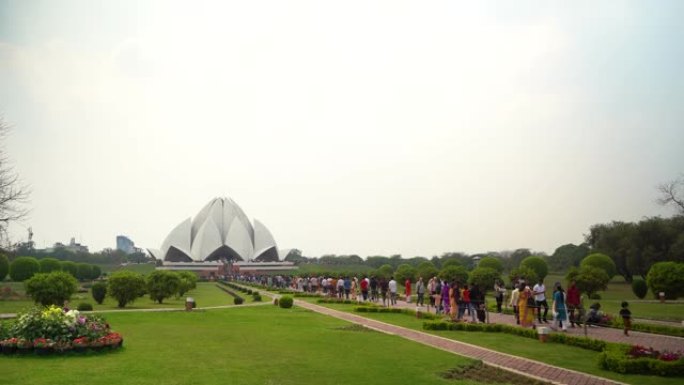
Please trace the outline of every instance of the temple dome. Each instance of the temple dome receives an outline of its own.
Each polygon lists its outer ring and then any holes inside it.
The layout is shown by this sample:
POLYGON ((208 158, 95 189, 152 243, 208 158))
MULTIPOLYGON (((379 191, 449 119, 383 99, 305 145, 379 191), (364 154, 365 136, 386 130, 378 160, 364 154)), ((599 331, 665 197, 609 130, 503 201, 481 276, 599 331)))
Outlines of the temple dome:
POLYGON ((254 226, 239 206, 231 198, 215 198, 202 208, 192 220, 188 218, 176 226, 168 235, 162 244, 161 249, 148 249, 154 258, 166 261, 175 262, 209 261, 216 260, 249 261, 277 261, 282 258, 272 235, 268 229, 260 222, 254 219, 254 226))

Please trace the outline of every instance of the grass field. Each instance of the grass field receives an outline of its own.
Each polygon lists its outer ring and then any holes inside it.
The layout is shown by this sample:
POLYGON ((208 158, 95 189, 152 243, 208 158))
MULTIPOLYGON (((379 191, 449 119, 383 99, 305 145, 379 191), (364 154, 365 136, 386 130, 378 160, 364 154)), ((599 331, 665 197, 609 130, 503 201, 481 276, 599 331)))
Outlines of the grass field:
POLYGON ((390 384, 473 384, 465 381, 442 379, 437 373, 472 361, 445 352, 382 333, 349 328, 349 323, 297 308, 284 310, 273 306, 259 306, 186 313, 115 313, 106 315, 107 319, 125 338, 124 349, 110 354, 85 356, 51 357, 0 357, 3 384, 66 385, 85 383, 93 385, 124 384, 166 384, 257 384, 261 385, 292 384, 332 385, 366 383, 377 385, 390 384))
MULTIPOLYGON (((631 375, 624 375, 599 369, 597 365, 598 352, 591 351, 575 347, 558 344, 543 344, 527 338, 501 333, 469 332, 463 331, 424 331, 429 333, 510 354, 540 361, 545 363, 562 367, 635 385, 648 384, 676 385, 682 382, 682 378, 668 378, 653 376, 631 375)), ((400 326, 423 331, 422 326, 424 320, 401 314, 377 313, 353 313, 365 317, 400 326)), ((353 305, 328 304, 320 304, 316 304, 344 311, 353 312, 353 305)), ((308 302, 317 303, 315 298, 305 298, 308 302)))
MULTIPOLYGON (((185 295, 194 298, 198 307, 205 307, 227 305, 233 305, 233 297, 216 287, 216 283, 206 282, 198 282, 197 288, 185 295)), ((132 303, 127 305, 125 309, 184 308, 185 298, 177 298, 173 297, 166 299, 161 305, 153 301, 148 296, 144 296, 132 303)), ((94 300, 90 292, 86 293, 78 293, 73 296, 70 301, 70 307, 75 308, 82 302, 86 302, 92 304, 95 311, 102 310, 112 310, 119 309, 115 300, 107 296, 102 305, 98 305, 94 300)), ((15 313, 27 309, 35 304, 29 299, 22 300, 0 300, 0 313, 15 313)), ((16 290, 23 293, 23 285, 16 283, 10 283, 16 290)), ((245 299, 245 303, 252 303, 252 296, 244 294, 240 295, 245 299)))

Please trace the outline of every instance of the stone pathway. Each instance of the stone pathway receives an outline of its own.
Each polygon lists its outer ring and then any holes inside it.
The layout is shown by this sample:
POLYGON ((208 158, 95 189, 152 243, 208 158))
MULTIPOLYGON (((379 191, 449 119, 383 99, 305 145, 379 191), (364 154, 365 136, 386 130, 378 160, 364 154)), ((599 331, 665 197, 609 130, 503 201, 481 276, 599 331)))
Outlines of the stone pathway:
POLYGON ((395 335, 455 354, 480 360, 489 365, 510 371, 529 377, 555 384, 582 385, 623 384, 623 383, 567 369, 562 368, 480 347, 430 334, 385 323, 349 313, 335 310, 295 299, 296 306, 365 326, 371 329, 385 333, 395 335))

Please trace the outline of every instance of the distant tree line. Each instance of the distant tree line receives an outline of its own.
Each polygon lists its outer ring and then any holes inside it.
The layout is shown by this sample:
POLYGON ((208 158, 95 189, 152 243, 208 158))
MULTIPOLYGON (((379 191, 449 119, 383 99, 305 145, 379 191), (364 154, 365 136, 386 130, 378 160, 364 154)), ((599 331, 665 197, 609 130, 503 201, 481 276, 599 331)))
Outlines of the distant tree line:
POLYGON ((152 259, 144 253, 140 252, 128 254, 120 250, 112 249, 108 248, 101 251, 92 253, 86 252, 73 252, 67 249, 58 247, 53 250, 49 251, 38 249, 30 248, 25 245, 21 245, 8 254, 10 259, 14 257, 23 256, 33 257, 37 259, 52 258, 64 261, 70 261, 80 263, 85 263, 105 265, 128 263, 144 263, 148 262, 152 259))

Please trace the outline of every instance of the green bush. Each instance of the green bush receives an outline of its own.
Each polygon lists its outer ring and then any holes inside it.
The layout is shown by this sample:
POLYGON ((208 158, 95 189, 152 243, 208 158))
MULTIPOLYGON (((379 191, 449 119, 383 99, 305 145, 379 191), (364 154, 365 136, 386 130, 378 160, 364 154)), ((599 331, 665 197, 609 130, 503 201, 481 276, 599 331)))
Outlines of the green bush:
POLYGON ((92 311, 93 309, 93 308, 92 304, 84 302, 80 303, 79 302, 77 309, 79 311, 92 311))
POLYGON ((279 301, 279 306, 284 309, 291 308, 293 304, 293 297, 292 297, 288 295, 284 295, 286 296, 282 296, 279 301))
POLYGON ((40 266, 38 262, 35 258, 31 257, 17 257, 10 265, 9 272, 10 278, 14 281, 18 282, 22 282, 30 278, 36 274, 40 272, 40 266))
POLYGON ((478 267, 470 273, 470 283, 473 285, 477 285, 482 292, 485 293, 489 290, 493 289, 495 281, 501 278, 500 273, 492 268, 486 267, 478 267))
POLYGON ((412 282, 416 282, 416 275, 417 273, 415 268, 408 264, 400 264, 397 268, 394 274, 395 278, 401 287, 408 278, 412 282))
POLYGON ((648 287, 645 281, 641 279, 634 279, 631 286, 632 286, 632 290, 635 295, 636 296, 640 299, 642 299, 646 297, 648 291, 648 287))
POLYGON ((262 300, 262 299, 261 295, 257 294, 253 294, 253 301, 256 302, 261 302, 262 300))
POLYGON ((633 358, 628 355, 630 347, 620 346, 610 346, 598 355, 598 366, 602 369, 624 374, 636 374, 666 376, 680 376, 684 375, 684 358, 674 361, 666 361, 650 358, 633 358))
POLYGON ((469 275, 465 267, 458 265, 452 265, 444 267, 440 270, 439 277, 444 280, 445 280, 450 284, 455 281, 461 284, 468 282, 469 275))
POLYGON ((41 273, 48 273, 54 271, 59 271, 61 270, 61 266, 60 261, 54 258, 44 258, 39 260, 40 270, 41 273))
POLYGON ((91 273, 88 279, 93 280, 94 280, 100 277, 102 273, 100 267, 96 265, 91 265, 91 273))
POLYGON ((235 305, 239 305, 243 303, 244 301, 244 299, 242 297, 236 296, 234 298, 234 303, 235 305))
POLYGON ((590 265, 585 265, 578 269, 574 267, 569 270, 566 276, 567 282, 575 281, 578 289, 582 292, 588 293, 587 294, 590 299, 598 291, 606 290, 610 278, 604 270, 590 265))
POLYGON ((71 261, 62 261, 60 262, 61 268, 61 270, 67 272, 76 278, 77 276, 78 271, 78 267, 76 263, 71 261))
POLYGON ((592 293, 589 295, 589 299, 594 300, 601 300, 602 298, 600 294, 596 293, 592 293))
POLYGON ((92 274, 92 265, 85 263, 78 263, 77 265, 76 278, 81 281, 89 279, 92 274))
POLYGON ((99 304, 102 304, 106 296, 107 292, 107 285, 103 282, 96 282, 91 288, 92 295, 94 300, 99 304))
POLYGON ((145 288, 146 284, 144 277, 140 274, 132 271, 124 270, 113 272, 108 281, 108 286, 107 291, 111 297, 117 300, 119 308, 124 308, 127 304, 144 295, 146 292, 145 288))
POLYGON ((684 296, 684 263, 670 262, 660 262, 654 264, 650 269, 647 275, 646 280, 648 286, 651 290, 653 294, 657 296, 659 292, 664 292, 667 299, 675 299, 684 296))
POLYGON ((499 274, 503 273, 504 269, 504 268, 503 264, 499 258, 492 257, 490 256, 486 256, 480 260, 477 266, 479 268, 490 268, 496 270, 499 274))
POLYGON ((525 283, 531 287, 538 281, 538 277, 534 270, 527 267, 522 266, 512 270, 509 275, 509 280, 517 284, 519 278, 525 280, 525 283))
POLYGON ((604 270, 611 280, 617 273, 616 265, 612 259, 608 256, 604 254, 599 253, 595 253, 589 255, 582 260, 579 267, 591 266, 604 270))
POLYGON ((50 273, 39 273, 25 281, 25 286, 27 295, 31 296, 34 301, 45 306, 52 305, 60 306, 74 294, 78 287, 77 281, 68 273, 61 271, 54 271, 50 273))
POLYGON ((178 292, 181 283, 181 279, 177 273, 171 271, 161 270, 155 270, 146 277, 146 287, 151 299, 162 305, 164 299, 172 296, 178 292))
POLYGON ((0 281, 3 281, 7 275, 9 271, 9 261, 6 255, 1 253, 0 254, 0 281))
POLYGON ((529 256, 522 260, 520 267, 526 267, 534 271, 538 279, 544 279, 548 273, 548 265, 544 259, 540 257, 536 256, 529 256))

